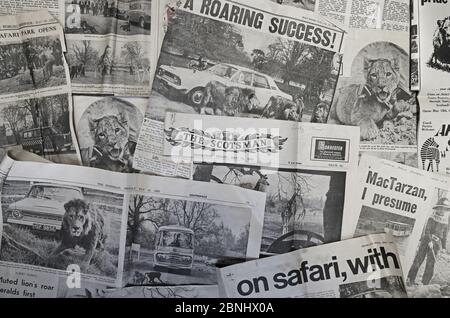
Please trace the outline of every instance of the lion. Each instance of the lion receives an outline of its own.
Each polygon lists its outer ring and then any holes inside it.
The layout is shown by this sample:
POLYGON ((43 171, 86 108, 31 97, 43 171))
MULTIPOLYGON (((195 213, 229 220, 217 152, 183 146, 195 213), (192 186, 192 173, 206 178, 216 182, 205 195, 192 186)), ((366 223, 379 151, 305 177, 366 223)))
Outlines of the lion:
POLYGON ((90 265, 92 259, 96 250, 103 250, 107 236, 104 227, 104 220, 103 216, 84 201, 80 199, 76 199, 68 202, 64 205, 65 212, 61 229, 61 242, 51 255, 58 255, 68 249, 72 249, 78 246, 84 249, 85 253, 82 262, 83 264, 90 265))
POLYGON ((328 115, 328 106, 326 103, 322 102, 319 102, 314 109, 313 114, 311 118, 311 123, 327 123, 328 115))
POLYGON ((134 172, 132 167, 133 163, 133 158, 136 147, 136 142, 130 140, 130 129, 126 114, 121 114, 117 115, 111 115, 103 117, 97 120, 90 120, 89 123, 91 135, 94 140, 94 146, 89 156, 90 167, 99 168, 117 172, 129 173, 134 172))
POLYGON ((208 107, 213 109, 214 115, 221 116, 228 116, 233 117, 245 113, 251 113, 257 110, 260 104, 260 102, 252 89, 229 86, 217 81, 210 81, 205 88, 205 93, 199 111, 200 114, 205 114, 208 107))
POLYGON ((333 124, 342 124, 356 126, 361 126, 361 140, 372 140, 376 139, 379 133, 378 124, 382 124, 385 119, 391 118, 395 118, 397 111, 395 105, 400 83, 399 64, 397 59, 390 60, 381 58, 376 60, 364 59, 364 73, 366 81, 364 85, 353 84, 342 88, 333 102, 330 113, 330 119, 328 123, 333 124))

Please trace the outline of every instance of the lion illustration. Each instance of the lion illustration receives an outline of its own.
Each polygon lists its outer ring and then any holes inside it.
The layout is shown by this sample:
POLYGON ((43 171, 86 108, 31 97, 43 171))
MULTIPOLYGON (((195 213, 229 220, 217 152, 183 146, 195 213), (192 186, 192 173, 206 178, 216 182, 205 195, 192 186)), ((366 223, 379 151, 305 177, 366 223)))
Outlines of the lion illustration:
POLYGON ((89 123, 91 135, 94 140, 94 146, 88 155, 88 159, 91 167, 100 168, 118 172, 130 173, 134 171, 132 167, 133 163, 133 158, 136 146, 136 142, 130 140, 130 129, 126 114, 121 114, 117 115, 112 115, 103 117, 97 120, 90 120, 89 123))
POLYGON ((76 199, 66 203, 64 206, 65 210, 61 231, 62 240, 60 244, 51 255, 58 255, 68 249, 72 249, 78 246, 85 250, 85 254, 82 262, 89 266, 96 250, 103 250, 106 239, 106 234, 104 230, 104 219, 102 215, 81 199, 76 199))
POLYGON ((373 60, 364 59, 364 73, 366 81, 364 85, 353 84, 342 88, 333 102, 330 113, 330 118, 329 123, 334 124, 342 124, 356 126, 361 126, 361 140, 373 140, 377 138, 379 134, 378 125, 383 123, 384 119, 394 119, 398 111, 395 106, 398 92, 402 89, 398 88, 400 83, 399 64, 397 59, 390 60, 381 58, 373 60))

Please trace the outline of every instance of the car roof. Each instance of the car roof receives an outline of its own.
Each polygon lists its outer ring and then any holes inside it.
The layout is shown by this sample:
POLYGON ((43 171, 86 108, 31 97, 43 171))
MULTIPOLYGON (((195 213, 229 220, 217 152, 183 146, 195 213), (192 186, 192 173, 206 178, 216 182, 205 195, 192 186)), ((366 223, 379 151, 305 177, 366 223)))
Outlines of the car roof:
POLYGON ((215 65, 219 65, 219 64, 235 68, 239 70, 250 72, 255 74, 260 75, 262 76, 272 78, 269 75, 262 73, 256 71, 248 68, 231 64, 225 63, 219 63, 215 65))
POLYGON ((194 231, 191 229, 179 226, 162 226, 157 230, 162 231, 178 231, 192 233, 193 235, 194 231))
POLYGON ((35 183, 31 185, 32 187, 37 186, 53 187, 58 188, 64 188, 69 189, 76 190, 81 192, 81 188, 72 186, 61 185, 45 183, 35 183))

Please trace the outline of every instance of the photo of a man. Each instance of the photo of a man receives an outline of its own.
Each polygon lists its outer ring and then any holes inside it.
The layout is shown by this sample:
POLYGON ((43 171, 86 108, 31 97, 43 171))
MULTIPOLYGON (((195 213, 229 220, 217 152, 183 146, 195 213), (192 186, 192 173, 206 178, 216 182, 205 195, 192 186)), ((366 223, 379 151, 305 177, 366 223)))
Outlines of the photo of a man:
POLYGON ((420 268, 425 260, 426 259, 425 269, 422 278, 423 285, 429 285, 434 275, 435 264, 439 256, 446 253, 446 244, 449 228, 450 206, 450 200, 444 197, 438 200, 437 204, 433 207, 433 211, 428 221, 421 239, 417 253, 408 275, 407 285, 416 285, 415 281, 420 268))

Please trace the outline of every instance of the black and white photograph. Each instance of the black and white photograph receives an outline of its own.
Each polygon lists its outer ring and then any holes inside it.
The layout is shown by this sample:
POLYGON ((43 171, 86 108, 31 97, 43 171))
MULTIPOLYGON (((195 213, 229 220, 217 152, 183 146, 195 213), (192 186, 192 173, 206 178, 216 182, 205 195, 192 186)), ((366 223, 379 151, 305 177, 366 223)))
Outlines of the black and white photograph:
POLYGON ((282 5, 286 5, 295 7, 303 9, 310 11, 315 11, 316 1, 317 0, 269 0, 271 1, 282 5))
POLYGON ((410 59, 408 54, 400 47, 390 42, 373 42, 362 49, 353 60, 351 71, 351 77, 340 79, 329 117, 328 123, 356 126, 361 127, 361 141, 366 144, 394 145, 411 146, 417 144, 417 123, 418 109, 415 95, 409 90, 410 59))
POLYGON ((137 143, 137 140, 144 117, 142 112, 132 103, 122 99, 113 97, 98 98, 87 107, 76 124, 76 129, 83 165, 117 172, 129 173, 136 172, 133 168, 133 161, 137 143))
POLYGON ((414 297, 439 297, 450 298, 450 255, 448 251, 447 243, 450 221, 450 201, 448 198, 449 194, 447 191, 436 189, 436 193, 434 197, 433 204, 430 211, 422 211, 428 215, 426 223, 422 233, 412 265, 406 274, 407 278, 408 292, 414 297))
POLYGON ((150 35, 151 29, 151 9, 152 5, 151 0, 65 0, 66 15, 65 19, 65 32, 68 34, 95 34, 102 35, 106 34, 129 35, 140 35, 138 34, 150 35))
POLYGON ((239 26, 198 16, 178 9, 173 15, 171 23, 165 36, 150 100, 149 116, 157 120, 163 121, 166 111, 199 114, 241 117, 264 118, 302 122, 325 122, 334 92, 340 67, 335 53, 306 44, 247 29, 239 26))
POLYGON ((401 254, 405 255, 407 249, 410 245, 410 241, 414 228, 416 219, 407 217, 366 206, 363 206, 361 210, 360 217, 358 221, 355 233, 355 237, 381 233, 388 233, 393 236, 397 245, 397 248, 401 254))
POLYGON ((68 61, 70 68, 70 77, 73 84, 83 85, 96 84, 124 85, 129 86, 146 86, 150 85, 150 46, 145 42, 129 41, 131 42, 117 42, 114 48, 110 41, 96 40, 78 40, 74 41, 68 41, 68 61))
POLYGON ((0 261, 66 271, 69 265, 75 264, 79 265, 82 274, 97 276, 116 280, 117 273, 123 201, 123 194, 118 194, 75 185, 36 181, 18 181, 7 179, 2 189, 1 204, 3 215, 3 230, 0 255, 0 261))
POLYGON ((77 163, 79 162, 71 132, 69 98, 67 94, 57 95, 33 99, 29 99, 0 104, 0 147, 9 150, 25 150, 39 155, 53 161, 68 163, 77 163))
POLYGON ((1 95, 11 94, 50 87, 56 87, 66 85, 66 73, 64 65, 61 43, 59 36, 46 36, 27 39, 22 42, 2 45, 0 47, 0 87, 2 91, 1 95))
POLYGON ((339 288, 340 298, 357 298, 361 299, 366 298, 407 298, 408 296, 404 282, 402 277, 398 276, 391 276, 373 280, 368 280, 346 284, 340 285, 339 288))
POLYGON ((425 59, 429 59, 427 65, 430 68, 445 72, 450 73, 450 48, 448 43, 450 36, 450 16, 446 16, 440 20, 436 21, 434 34, 429 34, 432 40, 428 41, 433 44, 433 48, 431 57, 422 57, 425 59))
POLYGON ((230 184, 257 191, 267 193, 266 205, 261 252, 269 254, 281 254, 296 250, 320 245, 340 240, 344 205, 346 175, 342 172, 326 172, 299 170, 269 170, 253 167, 210 165, 196 165, 193 179, 197 181, 212 182, 222 184, 230 184))
POLYGON ((132 195, 130 199, 128 213, 127 242, 124 275, 124 285, 140 286, 145 285, 177 285, 200 284, 217 284, 216 266, 230 265, 234 262, 241 262, 246 259, 252 213, 251 209, 247 207, 236 207, 214 204, 198 201, 191 201, 139 195, 132 195))

